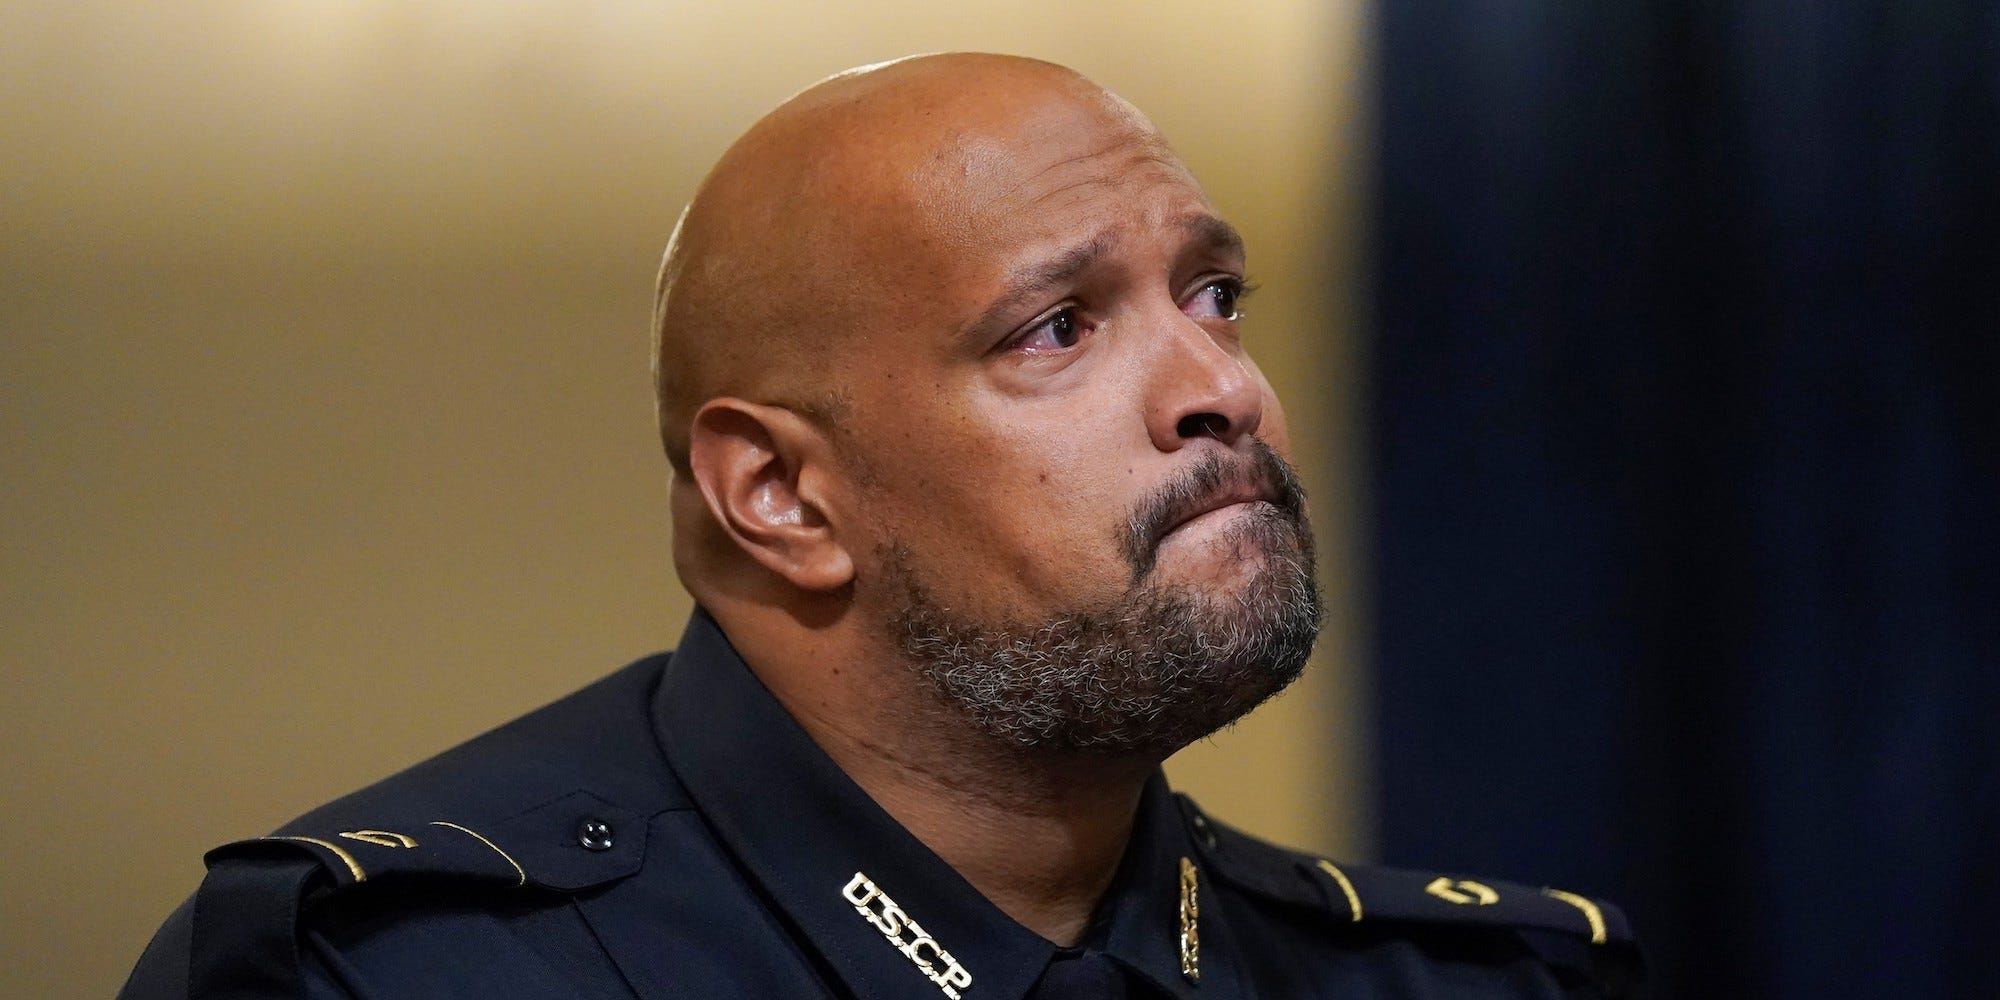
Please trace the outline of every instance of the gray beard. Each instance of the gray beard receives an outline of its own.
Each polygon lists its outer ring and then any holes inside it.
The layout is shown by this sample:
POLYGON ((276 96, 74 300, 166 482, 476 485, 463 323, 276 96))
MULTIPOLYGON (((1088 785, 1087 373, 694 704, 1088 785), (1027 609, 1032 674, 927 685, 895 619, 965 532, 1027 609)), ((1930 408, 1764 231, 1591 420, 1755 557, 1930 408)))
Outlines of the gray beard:
MULTIPOLYGON (((1109 607, 1062 613, 1041 622, 980 621, 941 605, 912 563, 907 547, 895 545, 884 556, 885 577, 904 599, 889 623, 905 658, 981 732, 1016 747, 1164 757, 1240 718, 1300 676, 1324 615, 1314 575, 1313 544, 1296 479, 1280 459, 1263 448, 1258 466, 1279 481, 1281 499, 1275 507, 1256 509, 1211 542, 1215 559, 1251 561, 1261 567, 1249 584, 1234 594, 1213 595, 1185 586, 1159 586, 1145 581, 1152 567, 1152 546, 1133 541, 1149 535, 1142 518, 1161 515, 1162 503, 1141 508, 1127 534, 1127 557, 1134 565, 1134 583, 1109 607)), ((1213 467, 1198 468, 1175 490, 1225 477, 1213 467)))

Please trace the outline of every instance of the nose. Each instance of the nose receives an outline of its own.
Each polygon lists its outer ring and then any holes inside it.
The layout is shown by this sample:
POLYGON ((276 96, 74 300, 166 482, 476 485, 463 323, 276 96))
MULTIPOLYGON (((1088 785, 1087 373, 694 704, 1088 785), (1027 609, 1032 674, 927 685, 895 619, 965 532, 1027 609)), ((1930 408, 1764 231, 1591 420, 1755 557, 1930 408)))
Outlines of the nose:
POLYGON ((1200 324, 1175 311, 1169 335, 1160 342, 1147 413, 1148 430, 1154 445, 1163 451, 1175 451, 1194 439, 1211 438, 1231 446, 1247 435, 1255 434, 1263 418, 1264 391, 1235 342, 1222 342, 1200 324))

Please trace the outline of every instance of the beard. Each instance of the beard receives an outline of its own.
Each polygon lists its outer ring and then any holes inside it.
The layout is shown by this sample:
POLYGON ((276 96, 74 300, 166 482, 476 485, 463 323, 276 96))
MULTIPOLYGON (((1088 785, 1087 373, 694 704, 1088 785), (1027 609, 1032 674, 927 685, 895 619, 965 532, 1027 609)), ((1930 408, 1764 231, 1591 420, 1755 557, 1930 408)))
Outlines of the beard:
POLYGON ((1289 464, 1259 440, 1248 458, 1209 454, 1136 506, 1119 533, 1118 548, 1133 573, 1126 591, 1106 605, 1064 611, 1041 621, 983 620, 942 605, 905 544, 890 545, 884 557, 884 578, 901 601, 888 622, 903 655, 947 701, 985 735, 1022 748, 1090 751, 1106 755, 1146 754, 1161 759, 1235 721, 1294 681, 1304 668, 1323 618, 1303 490, 1289 464), (1273 501, 1254 505, 1207 544, 1212 558, 1256 567, 1247 583, 1227 593, 1150 580, 1160 542, 1171 528, 1210 506, 1222 491, 1253 486, 1273 501))

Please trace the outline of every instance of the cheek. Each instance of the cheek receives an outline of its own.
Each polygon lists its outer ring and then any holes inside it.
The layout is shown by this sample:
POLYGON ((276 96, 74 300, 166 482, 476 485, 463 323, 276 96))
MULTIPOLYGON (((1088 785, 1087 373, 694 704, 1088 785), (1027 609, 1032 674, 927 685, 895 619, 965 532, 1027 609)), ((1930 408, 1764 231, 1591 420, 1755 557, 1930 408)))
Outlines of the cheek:
POLYGON ((1264 416, 1257 436, 1288 461, 1292 459, 1287 418, 1282 404, 1267 385, 1265 389, 1264 416))
POLYGON ((967 447, 977 449, 990 464, 987 493, 970 501, 985 506, 990 533, 987 565, 1007 574, 1044 607, 1076 602, 1103 590, 1123 589, 1131 571, 1123 556, 1119 537, 1138 493, 1143 470, 1135 468, 1129 442, 1120 442, 1117 424, 1107 418, 1078 419, 1073 415, 1064 422, 1001 426, 1000 432, 967 447))
POLYGON ((1095 543, 1118 512, 1111 498, 1115 493, 1102 465, 1072 451, 1044 449, 1034 454, 1014 454, 1004 468, 1015 470, 993 493, 995 520, 1007 526, 1008 531, 1022 547, 1037 545, 1067 548, 1078 556, 1090 555, 1077 547, 1095 543))
POLYGON ((1246 367, 1253 375, 1262 394, 1262 415, 1256 435, 1288 461, 1292 458, 1287 417, 1282 403, 1259 367, 1245 355, 1244 360, 1246 367))
POLYGON ((1105 440, 1085 432, 1104 423, 1078 420, 1073 415, 1062 421, 1031 420, 1015 422, 945 416, 907 428, 874 457, 876 486, 860 498, 877 542, 900 541, 910 546, 937 585, 965 605, 990 610, 1040 611, 1077 600, 1079 590, 1095 590, 1100 577, 1121 586, 1127 572, 1119 552, 1118 533, 1127 515, 1136 474, 1105 440))
POLYGON ((991 551, 994 563, 1021 578, 1074 570, 1063 568, 1092 557, 1110 536, 1111 525, 1122 516, 1114 499, 1119 484, 1128 474, 1126 468, 1060 434, 1029 437, 990 436, 961 445, 968 472, 954 490, 953 505, 965 518, 944 527, 991 551))

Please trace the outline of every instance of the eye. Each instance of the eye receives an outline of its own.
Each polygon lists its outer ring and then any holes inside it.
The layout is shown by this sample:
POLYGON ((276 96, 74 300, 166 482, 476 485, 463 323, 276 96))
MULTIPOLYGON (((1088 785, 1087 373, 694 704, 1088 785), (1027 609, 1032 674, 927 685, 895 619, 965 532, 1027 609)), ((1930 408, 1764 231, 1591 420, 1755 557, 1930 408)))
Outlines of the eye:
POLYGON ((1076 306, 1066 306, 1027 329, 1009 345, 1014 348, 1032 352, 1062 350, 1075 346, 1082 336, 1081 324, 1076 306))
POLYGON ((1217 278, 1201 286, 1183 306, 1184 311, 1196 318, 1213 318, 1228 321, 1241 319, 1240 302, 1249 294, 1250 288, 1239 278, 1217 278))

